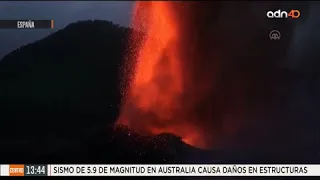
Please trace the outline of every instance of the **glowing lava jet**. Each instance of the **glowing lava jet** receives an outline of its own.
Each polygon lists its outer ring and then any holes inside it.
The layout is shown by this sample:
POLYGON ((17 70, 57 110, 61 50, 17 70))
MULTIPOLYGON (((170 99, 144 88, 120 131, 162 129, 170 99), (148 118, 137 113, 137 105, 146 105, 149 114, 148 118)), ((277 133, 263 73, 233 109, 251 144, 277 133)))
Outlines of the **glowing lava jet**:
POLYGON ((191 28, 200 23, 190 11, 193 3, 150 1, 148 2, 136 2, 134 10, 133 27, 136 31, 132 35, 130 44, 134 51, 128 58, 129 68, 133 69, 130 79, 126 87, 126 93, 118 122, 116 123, 125 125, 141 134, 148 135, 153 135, 163 133, 172 133, 182 138, 184 142, 198 147, 205 148, 212 147, 225 127, 220 125, 220 122, 214 121, 215 115, 220 109, 213 104, 214 88, 215 81, 213 72, 217 71, 217 61, 208 61, 208 59, 213 59, 218 57, 218 49, 214 51, 200 45, 201 39, 210 38, 202 36, 207 32, 197 32, 191 28))

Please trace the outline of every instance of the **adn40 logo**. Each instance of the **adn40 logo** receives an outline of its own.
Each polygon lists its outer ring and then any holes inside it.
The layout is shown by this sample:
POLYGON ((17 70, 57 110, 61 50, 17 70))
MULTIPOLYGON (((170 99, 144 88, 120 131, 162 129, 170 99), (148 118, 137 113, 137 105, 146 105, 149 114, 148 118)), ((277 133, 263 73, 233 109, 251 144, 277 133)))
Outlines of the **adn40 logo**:
POLYGON ((267 15, 268 18, 278 19, 281 18, 290 18, 295 19, 299 18, 301 13, 300 12, 299 10, 290 10, 289 12, 280 10, 276 10, 278 11, 268 11, 266 15, 267 15))

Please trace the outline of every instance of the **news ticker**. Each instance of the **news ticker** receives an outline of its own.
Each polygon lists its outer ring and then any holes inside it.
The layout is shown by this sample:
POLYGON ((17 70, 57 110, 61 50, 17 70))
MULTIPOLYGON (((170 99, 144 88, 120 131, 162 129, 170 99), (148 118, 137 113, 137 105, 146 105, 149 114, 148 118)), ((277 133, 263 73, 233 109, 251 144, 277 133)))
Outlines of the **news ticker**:
POLYGON ((0 30, 1 28, 4 29, 53 29, 54 27, 54 21, 52 20, 0 20, 0 30))
POLYGON ((245 164, 247 165, 241 164, 175 164, 157 165, 153 164, 143 165, 123 165, 81 165, 43 164, 2 164, 0 170, 1 176, 195 176, 268 176, 320 176, 320 165, 301 165, 303 164, 295 165, 276 165, 264 164, 266 165, 245 164))

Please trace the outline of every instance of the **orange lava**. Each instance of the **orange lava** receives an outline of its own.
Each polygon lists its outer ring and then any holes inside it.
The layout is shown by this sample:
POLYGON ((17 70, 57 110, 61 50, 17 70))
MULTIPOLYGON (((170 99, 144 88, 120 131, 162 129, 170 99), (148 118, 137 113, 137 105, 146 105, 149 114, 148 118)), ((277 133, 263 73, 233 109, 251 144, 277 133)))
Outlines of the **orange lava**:
MULTIPOLYGON (((211 76, 213 69, 207 69, 215 66, 211 64, 207 65, 202 68, 194 69, 193 64, 204 60, 200 53, 209 52, 213 51, 204 49, 203 52, 198 52, 196 48, 197 42, 193 40, 197 38, 198 34, 193 32, 188 25, 189 12, 181 2, 158 1, 154 2, 150 1, 148 2, 136 2, 134 11, 132 27, 142 33, 133 32, 130 42, 134 54, 129 54, 128 58, 129 68, 133 68, 132 74, 126 88, 126 93, 118 122, 116 123, 125 125, 143 135, 154 135, 162 133, 172 133, 182 138, 183 141, 191 145, 202 148, 212 147, 214 143, 212 124, 205 124, 206 120, 213 119, 212 104, 203 103, 212 91, 214 82, 204 80, 211 76)), ((220 129, 225 128, 219 126, 220 129)))

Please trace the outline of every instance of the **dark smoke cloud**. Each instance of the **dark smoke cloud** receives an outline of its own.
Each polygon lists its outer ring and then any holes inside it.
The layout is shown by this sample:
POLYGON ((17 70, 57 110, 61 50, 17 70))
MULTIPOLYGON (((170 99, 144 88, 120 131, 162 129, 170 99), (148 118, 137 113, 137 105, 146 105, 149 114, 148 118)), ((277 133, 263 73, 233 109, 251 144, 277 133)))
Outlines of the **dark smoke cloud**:
MULTIPOLYGON (((291 3, 254 3, 253 2, 240 4, 234 3, 225 3, 221 6, 220 23, 216 26, 222 29, 219 35, 224 34, 221 44, 225 44, 223 51, 226 54, 221 55, 226 62, 221 71, 228 76, 221 76, 221 82, 226 83, 230 87, 235 83, 243 84, 237 88, 229 88, 227 91, 220 91, 224 94, 233 94, 243 89, 246 93, 245 97, 246 109, 246 122, 245 126, 236 136, 229 139, 226 143, 232 144, 238 147, 251 145, 271 148, 284 147, 309 146, 315 147, 319 145, 319 103, 320 99, 319 72, 319 50, 318 46, 320 39, 314 31, 319 27, 316 13, 319 9, 315 2, 312 4, 299 2, 291 3), (302 14, 301 18, 295 21, 285 20, 269 20, 265 19, 265 14, 267 10, 277 10, 280 9, 286 10, 295 9, 299 9, 302 14), (268 39, 268 34, 271 29, 278 29, 282 34, 281 41, 275 43, 268 39)), ((232 99, 226 106, 228 107, 234 103, 232 99)))
MULTIPOLYGON (((305 120, 297 119, 292 115, 288 115, 293 96, 302 96, 290 93, 296 91, 297 73, 286 68, 286 58, 291 52, 289 48, 295 35, 295 30, 298 26, 306 23, 310 14, 308 4, 299 2, 293 3, 223 2, 189 2, 189 5, 182 6, 183 11, 189 11, 188 16, 181 19, 184 25, 182 32, 185 33, 182 47, 186 62, 185 67, 187 74, 186 83, 190 90, 194 90, 190 94, 202 93, 206 95, 202 100, 196 99, 193 105, 198 107, 198 116, 196 124, 204 128, 208 133, 214 136, 214 141, 230 146, 241 147, 262 144, 267 147, 269 143, 275 146, 286 146, 286 143, 293 143, 297 141, 291 139, 302 134, 309 134, 308 137, 316 138, 316 129, 300 129, 296 126, 305 120), (287 10, 292 9, 298 9, 304 14, 298 21, 266 19, 265 15, 268 10, 277 10, 279 9, 287 10), (282 32, 282 39, 278 42, 270 41, 268 35, 273 28, 282 32)), ((316 110, 312 108, 310 115, 309 119, 314 119, 316 110)), ((296 112, 296 114, 305 114, 296 112)))

